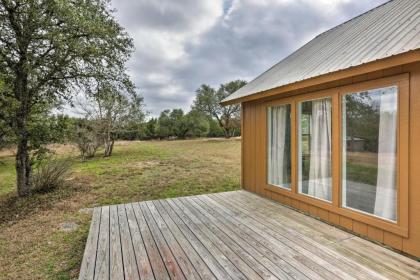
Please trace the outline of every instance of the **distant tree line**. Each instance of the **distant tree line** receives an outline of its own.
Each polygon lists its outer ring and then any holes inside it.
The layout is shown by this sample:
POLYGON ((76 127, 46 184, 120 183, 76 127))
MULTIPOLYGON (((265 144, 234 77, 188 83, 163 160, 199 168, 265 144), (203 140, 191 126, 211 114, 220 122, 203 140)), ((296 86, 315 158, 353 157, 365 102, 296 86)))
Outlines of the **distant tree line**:
POLYGON ((147 118, 144 107, 143 98, 132 93, 129 98, 122 96, 107 93, 107 91, 91 95, 81 106, 84 112, 84 117, 76 122, 77 126, 75 130, 77 134, 75 139, 84 158, 93 157, 99 147, 104 146, 104 156, 111 156, 114 140, 183 139, 201 137, 232 137, 240 135, 240 105, 230 105, 223 107, 219 104, 223 99, 245 85, 246 81, 236 80, 221 85, 217 90, 207 85, 202 85, 196 92, 196 96, 189 112, 184 112, 181 108, 163 110, 158 117, 147 118))
POLYGON ((175 109, 171 110, 163 110, 158 118, 152 118, 145 123, 143 139, 168 139, 175 138, 180 139, 200 137, 223 137, 223 131, 215 121, 201 112, 192 109, 190 112, 186 113, 181 109, 175 109))
MULTIPOLYGON (((112 155, 113 147, 116 140, 181 139, 203 137, 232 137, 241 135, 240 124, 240 105, 230 105, 223 108, 220 104, 221 100, 244 85, 244 81, 237 80, 222 85, 216 90, 207 85, 202 85, 196 92, 196 96, 189 112, 185 112, 181 109, 163 110, 158 117, 147 118, 143 97, 139 95, 131 88, 123 94, 117 90, 107 87, 102 88, 96 87, 93 92, 85 95, 85 99, 77 105, 82 111, 80 117, 70 117, 66 115, 55 115, 46 110, 31 117, 31 121, 28 126, 33 154, 33 161, 43 158, 48 151, 45 144, 54 143, 72 143, 77 146, 83 159, 93 158, 99 149, 103 148, 102 156, 107 157, 112 155)), ((16 137, 9 126, 5 125, 5 119, 0 119, 0 148, 16 145, 16 137)))

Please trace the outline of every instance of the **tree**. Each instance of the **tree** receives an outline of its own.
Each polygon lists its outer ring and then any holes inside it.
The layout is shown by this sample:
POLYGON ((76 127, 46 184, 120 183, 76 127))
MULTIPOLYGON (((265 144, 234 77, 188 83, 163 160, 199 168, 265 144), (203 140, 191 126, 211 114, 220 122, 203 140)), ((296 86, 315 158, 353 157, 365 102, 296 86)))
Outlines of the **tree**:
POLYGON ((209 130, 207 136, 210 137, 224 137, 224 132, 223 130, 218 123, 214 118, 209 117, 208 119, 209 125, 209 130))
POLYGON ((187 126, 189 129, 187 135, 193 137, 199 137, 206 136, 208 133, 210 128, 209 119, 204 113, 196 110, 192 110, 185 116, 186 120, 187 126))
POLYGON ((170 110, 165 110, 163 111, 162 111, 158 119, 157 132, 158 137, 161 139, 168 138, 173 135, 172 132, 172 122, 169 115, 170 114, 170 110))
POLYGON ((232 137, 239 128, 238 121, 240 117, 240 104, 221 106, 220 103, 223 99, 239 89, 247 83, 241 80, 237 80, 224 84, 222 84, 217 91, 208 85, 202 85, 196 92, 196 97, 193 104, 193 109, 204 112, 209 116, 216 119, 223 131, 226 138, 232 137))
POLYGON ((209 121, 207 115, 199 111, 193 110, 186 114, 182 109, 175 109, 171 110, 166 110, 162 111, 159 118, 149 120, 145 127, 145 135, 149 138, 157 138, 155 137, 164 138, 175 137, 180 139, 184 139, 188 137, 198 137, 205 136, 209 130, 209 121))
POLYGON ((152 118, 145 124, 144 129, 144 134, 147 139, 154 139, 158 137, 158 121, 156 118, 152 118))
POLYGON ((108 0, 74 0, 70 1, 34 0, 0 0, 0 74, 10 87, 10 91, 3 92, 0 108, 7 108, 6 117, 11 121, 7 124, 14 134, 17 147, 16 161, 17 183, 18 195, 23 196, 30 194, 32 169, 31 163, 32 139, 29 127, 32 118, 40 112, 44 112, 58 105, 64 101, 70 101, 75 94, 77 88, 81 88, 95 77, 106 78, 112 80, 117 69, 122 69, 133 49, 133 41, 116 21, 111 13, 108 0))
POLYGON ((96 80, 95 86, 90 86, 87 96, 87 102, 81 105, 85 112, 85 118, 96 122, 98 126, 98 130, 102 138, 104 145, 104 156, 108 157, 112 155, 115 140, 121 135, 127 132, 128 129, 140 129, 145 117, 144 108, 143 97, 139 95, 135 92, 134 86, 126 74, 123 72, 119 74, 121 78, 113 81, 105 80, 96 80))
POLYGON ((140 139, 144 136, 144 124, 147 114, 145 110, 144 98, 138 94, 132 94, 130 97, 129 107, 128 110, 128 114, 123 125, 123 129, 119 134, 119 138, 130 139, 128 140, 140 139))
POLYGON ((190 129, 188 120, 182 109, 173 109, 169 116, 170 120, 171 128, 171 135, 182 139, 186 138, 187 134, 188 133, 190 129))
POLYGON ((73 141, 77 146, 80 152, 80 154, 83 160, 94 157, 98 149, 103 143, 103 138, 98 129, 98 125, 97 125, 96 121, 85 119, 79 119, 76 123, 73 137, 73 141))
POLYGON ((6 92, 11 89, 6 85, 4 80, 2 76, 0 74, 0 150, 8 146, 12 143, 13 143, 13 134, 11 130, 10 124, 10 120, 8 112, 8 108, 5 107, 5 103, 4 101, 5 97, 8 93, 6 92))

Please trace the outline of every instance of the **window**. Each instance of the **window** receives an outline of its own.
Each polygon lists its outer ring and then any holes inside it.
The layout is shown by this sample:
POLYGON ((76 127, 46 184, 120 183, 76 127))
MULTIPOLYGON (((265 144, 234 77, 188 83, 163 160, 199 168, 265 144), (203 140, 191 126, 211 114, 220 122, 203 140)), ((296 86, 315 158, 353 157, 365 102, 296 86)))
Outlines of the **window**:
POLYGON ((324 90, 283 97, 278 100, 268 100, 263 102, 266 112, 266 127, 263 127, 265 143, 255 141, 256 145, 264 144, 267 148, 265 165, 255 168, 263 171, 266 178, 265 191, 279 194, 278 199, 293 205, 297 201, 302 202, 302 209, 311 210, 318 208, 404 237, 408 237, 409 213, 409 191, 410 111, 409 98, 410 92, 409 73, 402 74, 324 90))
POLYGON ((342 145, 343 149, 342 166, 342 203, 344 207, 351 208, 390 220, 396 221, 397 187, 396 175, 397 143, 397 124, 398 90, 395 86, 343 95, 342 103, 342 145))
POLYGON ((290 189, 291 185, 291 104, 282 105, 268 108, 268 182, 269 184, 285 188, 290 189))
POLYGON ((322 200, 331 201, 332 197, 331 153, 331 115, 332 107, 331 98, 325 98, 308 101, 298 103, 298 146, 299 176, 298 180, 299 192, 322 200))

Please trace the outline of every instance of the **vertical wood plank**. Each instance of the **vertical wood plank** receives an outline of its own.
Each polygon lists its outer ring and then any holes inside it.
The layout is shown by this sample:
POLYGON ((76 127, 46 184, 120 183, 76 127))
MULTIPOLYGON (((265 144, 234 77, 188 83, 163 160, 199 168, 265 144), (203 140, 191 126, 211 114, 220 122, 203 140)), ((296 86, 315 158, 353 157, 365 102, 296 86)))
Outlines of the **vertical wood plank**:
POLYGON ((292 199, 292 207, 296 209, 299 209, 299 201, 295 199, 292 199))
POLYGON ((137 262, 135 257, 134 250, 128 224, 126 212, 124 205, 117 205, 120 228, 121 242, 121 248, 123 257, 124 271, 125 279, 139 280, 140 278, 137 266, 137 262))
POLYGON ((109 206, 103 206, 101 209, 101 217, 99 237, 98 241, 96 262, 95 269, 95 275, 94 279, 109 279, 109 254, 110 250, 109 227, 110 218, 109 213, 109 206))
POLYGON ((329 221, 334 224, 337 225, 339 225, 339 217, 341 217, 337 214, 330 212, 329 213, 329 221))
POLYGON ((399 236, 395 235, 395 234, 384 231, 383 237, 384 241, 383 239, 384 244, 389 246, 393 248, 398 250, 402 250, 402 238, 399 236))
MULTIPOLYGON (((162 234, 155 222, 146 203, 140 203, 140 207, 154 239, 157 247, 163 260, 167 270, 172 280, 173 279, 185 279, 184 275, 175 257, 162 234)), ((192 278, 197 275, 193 274, 191 276, 192 278)))
POLYGON ((410 128, 409 145, 410 149, 409 156, 410 154, 409 163, 409 189, 410 194, 408 203, 409 207, 409 212, 407 217, 410 228, 410 234, 409 239, 403 239, 403 250, 410 254, 420 257, 420 224, 419 220, 420 206, 420 144, 420 117, 420 64, 418 63, 413 66, 404 68, 403 71, 410 72, 410 94, 409 98, 410 106, 410 128))
POLYGON ((199 260, 190 259, 188 256, 192 250, 191 246, 186 246, 189 248, 184 248, 178 241, 176 237, 176 233, 171 231, 165 221, 161 217, 152 201, 145 202, 146 203, 153 218, 157 226, 161 232, 174 255, 185 276, 189 279, 200 279, 203 277, 210 278, 211 273, 199 257, 195 253, 194 256, 199 260), (201 275, 199 275, 200 271, 205 272, 201 275), (197 264, 197 268, 193 267, 197 264))
POLYGON ((319 208, 318 210, 318 214, 319 218, 325 221, 329 221, 329 212, 326 210, 319 208))
POLYGON ((249 155, 251 150, 250 140, 251 140, 249 136, 250 134, 249 130, 250 122, 250 112, 249 105, 248 103, 244 103, 242 104, 243 108, 243 117, 244 119, 242 139, 243 149, 242 148, 243 154, 243 168, 242 166, 243 174, 243 188, 248 190, 252 190, 250 188, 250 176, 251 178, 250 169, 250 163, 251 159, 249 155))
POLYGON ((139 203, 133 203, 132 205, 142 237, 143 237, 144 244, 147 251, 148 255, 153 271, 154 275, 156 279, 170 279, 167 271, 154 240, 146 221, 143 214, 139 203))
POLYGON ((81 280, 93 279, 94 275, 95 268, 96 254, 97 246, 99 235, 100 226, 101 212, 101 208, 95 208, 93 212, 91 226, 90 224, 90 229, 87 241, 83 259, 80 271, 79 278, 81 280))
POLYGON ((291 206, 291 198, 290 198, 286 196, 284 196, 284 204, 288 206, 291 206))
POLYGON ((257 137, 256 132, 257 134, 256 123, 256 116, 257 118, 256 105, 252 104, 251 110, 252 112, 251 117, 252 115, 251 126, 251 134, 252 140, 251 159, 252 165, 251 174, 251 189, 254 193, 256 190, 256 177, 257 171, 256 173, 257 165, 257 156, 256 158, 258 146, 257 145, 257 137))
POLYGON ((141 234, 140 230, 137 223, 132 204, 125 205, 127 216, 128 224, 132 237, 133 246, 135 250, 135 254, 136 258, 138 271, 141 279, 149 280, 154 279, 152 268, 150 262, 141 234))
POLYGON ((267 132, 266 125, 267 127, 266 118, 266 110, 264 104, 260 103, 258 105, 258 111, 257 115, 258 117, 256 125, 257 129, 258 144, 257 145, 259 150, 257 154, 258 162, 256 171, 258 180, 257 183, 258 193, 263 195, 263 190, 266 185, 267 179, 267 138, 267 132))
POLYGON ((218 259, 219 262, 225 270, 234 279, 246 279, 246 276, 242 274, 238 267, 235 266, 239 263, 232 262, 234 261, 230 259, 226 246, 221 246, 221 243, 219 243, 209 235, 205 234, 199 226, 200 222, 195 219, 194 217, 190 216, 188 211, 184 208, 180 208, 179 202, 174 202, 177 200, 166 200, 165 202, 173 209, 172 211, 177 213, 179 217, 200 240, 209 252, 218 259))
POLYGON ((309 213, 309 205, 307 203, 301 202, 299 204, 299 209, 304 212, 307 213, 309 213))
POLYGON ((352 230, 353 228, 353 220, 349 218, 342 216, 340 216, 339 220, 340 226, 341 226, 349 230, 352 230))
POLYGON ((383 243, 383 230, 377 228, 372 226, 368 225, 368 237, 372 239, 373 240, 383 243))
POLYGON ((397 171, 398 189, 397 196, 398 200, 397 207, 397 211, 398 223, 402 226, 408 228, 409 224, 409 183, 409 157, 410 153, 409 148, 409 109, 409 81, 403 81, 399 83, 399 99, 398 97, 399 106, 398 110, 399 116, 398 129, 399 133, 397 153, 398 154, 397 165, 397 171))
POLYGON ((318 207, 311 205, 309 205, 309 214, 313 216, 316 216, 317 218, 318 214, 318 207))
MULTIPOLYGON (((154 205, 155 205, 158 211, 162 217, 170 227, 172 231, 179 232, 185 237, 177 240, 187 239, 188 243, 183 242, 183 248, 187 248, 187 249, 191 246, 200 257, 217 279, 230 279, 230 277, 213 255, 207 250, 203 244, 174 211, 170 207, 165 201, 155 201, 154 205)), ((206 279, 211 279, 213 278, 208 276, 202 278, 206 279)), ((195 254, 189 254, 189 257, 193 257, 195 254)), ((199 270, 199 272, 204 272, 204 270, 199 270)))
POLYGON ((353 221, 353 231, 358 234, 365 236, 369 235, 368 234, 368 228, 366 224, 361 222, 355 221, 353 221))
POLYGON ((114 205, 109 208, 110 214, 110 279, 123 279, 124 277, 123 264, 121 246, 121 239, 120 234, 119 223, 118 210, 116 205, 114 205))
POLYGON ((256 111, 254 120, 255 124, 254 126, 255 144, 256 142, 255 149, 255 155, 254 153, 255 161, 255 192, 257 193, 261 193, 261 174, 260 170, 263 163, 261 160, 261 154, 262 150, 261 144, 262 146, 261 131, 261 116, 260 107, 258 103, 256 103, 255 105, 254 103, 255 113, 256 111))

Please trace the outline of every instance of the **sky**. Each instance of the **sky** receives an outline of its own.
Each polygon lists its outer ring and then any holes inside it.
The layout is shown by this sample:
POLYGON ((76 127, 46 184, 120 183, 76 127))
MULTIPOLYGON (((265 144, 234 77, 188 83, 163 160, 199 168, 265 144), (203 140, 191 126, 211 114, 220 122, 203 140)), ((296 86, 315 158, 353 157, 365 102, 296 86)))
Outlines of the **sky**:
POLYGON ((241 79, 250 81, 320 33, 348 20, 387 1, 384 0, 214 0, 112 0, 111 4, 115 11, 116 18, 134 40, 135 50, 127 66, 130 74, 139 91, 144 97, 147 111, 153 116, 158 116, 163 109, 181 108, 188 112, 194 98, 195 90, 203 84, 208 84, 216 88, 221 84, 232 80, 241 79))

